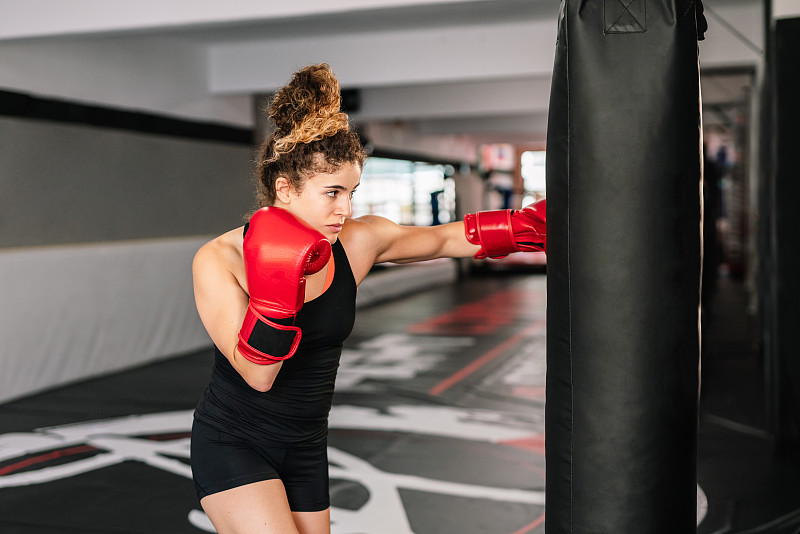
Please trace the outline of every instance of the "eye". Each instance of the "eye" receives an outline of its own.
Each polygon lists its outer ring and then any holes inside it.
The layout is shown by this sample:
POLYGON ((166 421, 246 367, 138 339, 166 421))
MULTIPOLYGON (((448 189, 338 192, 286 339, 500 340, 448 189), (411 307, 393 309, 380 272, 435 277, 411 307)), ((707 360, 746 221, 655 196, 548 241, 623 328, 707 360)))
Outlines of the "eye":
POLYGON ((325 194, 332 198, 336 198, 338 195, 339 191, 335 190, 330 190, 325 192, 325 194))
POLYGON ((350 192, 349 197, 352 199, 356 191, 357 190, 354 190, 350 192))

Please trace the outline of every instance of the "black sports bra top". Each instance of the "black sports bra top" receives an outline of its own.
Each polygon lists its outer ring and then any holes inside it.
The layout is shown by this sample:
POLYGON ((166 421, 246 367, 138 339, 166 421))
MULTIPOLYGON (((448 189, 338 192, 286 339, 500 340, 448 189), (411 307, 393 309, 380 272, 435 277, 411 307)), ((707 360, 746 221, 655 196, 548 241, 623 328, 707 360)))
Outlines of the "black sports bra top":
POLYGON ((210 383, 195 410, 195 418, 214 429, 245 438, 284 447, 325 443, 327 435, 327 424, 343 342, 352 331, 355 315, 356 284, 343 246, 338 240, 332 247, 335 269, 332 284, 318 297, 304 304, 296 318, 295 324, 301 328, 302 334, 297 352, 290 358, 284 361, 270 390, 266 392, 260 392, 250 387, 232 366, 226 357, 215 346, 215 360, 210 383))

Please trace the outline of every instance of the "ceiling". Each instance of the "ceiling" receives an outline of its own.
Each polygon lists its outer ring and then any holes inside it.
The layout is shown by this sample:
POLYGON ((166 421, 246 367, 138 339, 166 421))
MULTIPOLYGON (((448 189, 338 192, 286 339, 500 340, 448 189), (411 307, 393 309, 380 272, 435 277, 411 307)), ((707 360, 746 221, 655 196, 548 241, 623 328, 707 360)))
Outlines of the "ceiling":
MULTIPOLYGON (((126 54, 116 53, 114 65, 130 60, 139 77, 148 76, 147 67, 159 63, 158 50, 175 49, 203 60, 184 61, 174 75, 184 77, 210 100, 268 93, 286 81, 293 70, 310 62, 329 61, 344 87, 359 90, 360 110, 352 115, 353 121, 381 126, 375 131, 390 132, 400 129, 426 137, 466 136, 476 142, 543 143, 559 5, 553 0, 313 0, 298 1, 240 0, 227 3, 142 0, 126 3, 97 0, 0 0, 0 51, 34 49, 42 43, 80 51, 125 47, 126 54)), ((709 0, 709 33, 700 46, 704 103, 713 107, 715 119, 722 121, 727 109, 749 98, 761 58, 751 43, 761 41, 759 0, 709 0)), ((132 94, 130 106, 163 106, 177 99, 174 95, 148 105, 140 94, 132 94)), ((109 98, 73 82, 70 90, 84 98, 109 98)), ((3 61, 0 57, 0 87, 14 82, 14 78, 3 78, 3 61)), ((192 111, 200 106, 178 108, 192 111)))

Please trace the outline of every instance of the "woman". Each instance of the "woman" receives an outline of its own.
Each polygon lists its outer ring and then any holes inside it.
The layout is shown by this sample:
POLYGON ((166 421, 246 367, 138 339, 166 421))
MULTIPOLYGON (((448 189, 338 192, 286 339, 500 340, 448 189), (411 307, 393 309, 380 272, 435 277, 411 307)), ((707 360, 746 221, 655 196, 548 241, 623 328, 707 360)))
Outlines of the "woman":
POLYGON ((245 227, 234 229, 207 243, 198 251, 193 266, 196 303, 201 319, 217 349, 211 382, 197 406, 192 434, 191 461, 196 488, 204 510, 220 534, 245 532, 318 534, 330 532, 327 460, 327 421, 342 344, 353 327, 356 289, 375 263, 420 261, 443 257, 495 257, 521 250, 544 249, 544 203, 518 211, 483 212, 467 216, 467 221, 432 227, 403 227, 381 217, 366 216, 351 220, 351 198, 359 184, 365 154, 356 134, 350 130, 347 116, 340 112, 339 84, 327 64, 302 68, 274 97, 268 112, 277 129, 261 146, 257 172, 259 209, 245 227))

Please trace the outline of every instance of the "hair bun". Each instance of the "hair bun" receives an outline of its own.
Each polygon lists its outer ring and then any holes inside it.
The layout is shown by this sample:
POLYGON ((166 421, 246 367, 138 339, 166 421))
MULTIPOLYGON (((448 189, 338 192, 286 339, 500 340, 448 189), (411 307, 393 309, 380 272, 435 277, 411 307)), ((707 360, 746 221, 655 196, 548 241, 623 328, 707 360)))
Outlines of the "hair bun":
POLYGON ((275 93, 269 108, 269 117, 274 123, 277 129, 273 158, 277 158, 280 154, 289 152, 299 143, 307 143, 333 135, 340 131, 349 129, 348 116, 340 111, 341 101, 339 83, 328 64, 322 63, 308 66, 295 73, 290 82, 275 93))

